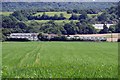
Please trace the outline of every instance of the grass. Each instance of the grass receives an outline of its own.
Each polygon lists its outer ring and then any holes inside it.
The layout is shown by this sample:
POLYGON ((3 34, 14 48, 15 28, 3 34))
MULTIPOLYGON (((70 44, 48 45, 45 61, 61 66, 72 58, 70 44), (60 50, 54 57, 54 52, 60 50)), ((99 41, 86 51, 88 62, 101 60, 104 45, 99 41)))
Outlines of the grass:
MULTIPOLYGON (((71 22, 69 21, 80 22, 77 20, 54 20, 55 23, 60 23, 60 24, 64 22, 67 23, 71 22)), ((25 23, 30 23, 34 21, 40 23, 45 23, 51 20, 30 20, 25 23)))
MULTIPOLYGON (((59 17, 61 13, 63 13, 66 18, 69 19, 70 18, 72 14, 67 14, 67 12, 45 12, 48 16, 54 16, 56 13, 59 17)), ((0 15, 8 16, 14 12, 0 12, 0 15)), ((101 13, 97 14, 88 14, 88 17, 92 18, 93 16, 97 16, 101 14, 101 13)), ((34 15, 34 16, 41 15, 44 13, 44 12, 39 12, 35 14, 34 15)), ((77 14, 75 15, 79 15, 81 14, 77 14)))
MULTIPOLYGON (((44 13, 49 16, 54 16, 56 13, 59 17, 61 13, 63 13, 66 18, 70 18, 71 14, 67 14, 67 12, 46 12, 44 13)), ((45 12, 38 12, 39 13, 37 13, 33 16, 41 15, 45 12)))
POLYGON ((93 17, 101 15, 103 12, 99 12, 98 14, 87 14, 89 18, 93 18, 93 17))
POLYGON ((117 44, 119 43, 98 42, 2 42, 3 46, 2 51, 3 51, 2 56, 2 62, 3 60, 2 67, 2 77, 15 78, 116 78, 118 73, 117 74, 118 58, 118 48, 117 44))
MULTIPOLYGON (((72 14, 67 14, 67 12, 46 12, 44 13, 49 16, 54 16, 56 13, 59 17, 61 13, 63 13, 66 18, 69 19, 70 18, 72 14)), ((88 17, 93 18, 91 17, 97 16, 103 13, 101 12, 97 14, 88 14, 87 13, 88 17)), ((42 15, 44 12, 39 12, 35 14, 33 15, 35 16, 42 15)), ((81 14, 75 14, 79 16, 81 14)))
POLYGON ((14 12, 0 12, 0 15, 8 16, 14 12))
POLYGON ((88 17, 92 18, 93 17, 98 16, 98 14, 88 14, 87 13, 88 17))

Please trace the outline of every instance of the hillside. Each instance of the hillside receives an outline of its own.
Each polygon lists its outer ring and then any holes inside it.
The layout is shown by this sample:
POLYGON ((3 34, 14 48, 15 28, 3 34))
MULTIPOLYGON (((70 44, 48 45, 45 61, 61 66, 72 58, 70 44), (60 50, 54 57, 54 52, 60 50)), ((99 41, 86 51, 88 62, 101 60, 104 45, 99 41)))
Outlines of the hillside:
POLYGON ((116 25, 111 26, 108 28, 105 23, 110 24, 117 24, 118 20, 116 3, 106 3, 108 2, 101 3, 103 2, 97 3, 80 3, 76 2, 70 3, 57 3, 53 2, 53 3, 48 2, 44 3, 41 2, 37 3, 34 2, 30 3, 21 2, 17 3, 13 2, 9 3, 7 2, 2 4, 4 12, 0 12, 0 16, 2 16, 2 21, 3 33, 2 35, 5 41, 7 34, 14 33, 31 33, 35 32, 37 33, 41 32, 51 34, 61 34, 66 35, 85 34, 93 34, 100 33, 100 34, 112 32, 113 33, 119 33, 118 26, 116 25), (92 25, 94 24, 104 24, 103 29, 99 30, 98 30, 92 25), (58 6, 59 4, 59 8, 58 6))
POLYGON ((85 9, 83 10, 88 9, 94 9, 99 10, 99 9, 103 10, 107 8, 111 8, 110 7, 115 5, 118 3, 112 2, 3 2, 2 5, 2 10, 5 12, 9 11, 10 12, 16 11, 16 10, 31 9, 38 9, 43 10, 43 11, 47 9, 56 10, 60 11, 61 10, 65 11, 66 10, 71 10, 75 9, 79 10, 83 9, 81 10, 85 9))

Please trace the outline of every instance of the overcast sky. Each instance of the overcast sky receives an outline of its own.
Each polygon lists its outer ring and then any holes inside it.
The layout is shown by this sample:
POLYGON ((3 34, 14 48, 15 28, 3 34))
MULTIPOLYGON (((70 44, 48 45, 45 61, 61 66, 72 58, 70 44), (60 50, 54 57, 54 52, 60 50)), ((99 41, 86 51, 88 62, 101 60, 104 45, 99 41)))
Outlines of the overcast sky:
POLYGON ((0 1, 5 2, 116 2, 120 1, 120 0, 0 0, 0 1))

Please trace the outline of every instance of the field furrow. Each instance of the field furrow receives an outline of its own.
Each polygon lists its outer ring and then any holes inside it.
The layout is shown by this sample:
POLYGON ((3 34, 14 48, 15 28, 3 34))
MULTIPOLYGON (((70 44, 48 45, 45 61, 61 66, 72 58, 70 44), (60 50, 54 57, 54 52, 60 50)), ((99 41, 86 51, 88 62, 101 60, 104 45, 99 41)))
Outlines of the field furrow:
POLYGON ((2 75, 4 77, 9 77, 13 78, 14 77, 19 78, 17 77, 34 78, 70 78, 95 78, 116 78, 118 73, 117 74, 118 60, 118 43, 114 43, 102 42, 101 43, 95 42, 3 42, 3 55, 2 62, 3 60, 2 75))

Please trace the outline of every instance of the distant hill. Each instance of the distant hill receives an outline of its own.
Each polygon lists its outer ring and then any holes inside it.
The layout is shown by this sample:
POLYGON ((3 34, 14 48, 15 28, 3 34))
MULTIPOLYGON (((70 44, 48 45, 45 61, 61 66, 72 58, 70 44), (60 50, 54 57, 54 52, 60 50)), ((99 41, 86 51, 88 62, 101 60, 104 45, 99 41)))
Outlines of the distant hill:
POLYGON ((94 9, 99 10, 97 9, 103 10, 107 8, 109 8, 116 5, 118 3, 116 2, 3 2, 2 5, 2 11, 7 12, 12 12, 17 10, 30 9, 38 9, 42 10, 49 9, 56 9, 57 11, 57 9, 65 11, 67 10, 71 10, 76 9, 77 10, 94 9))

